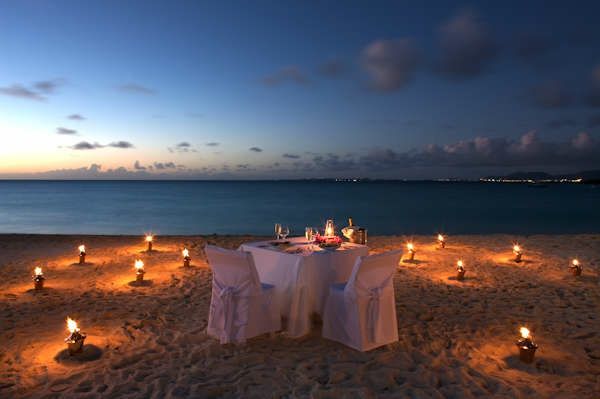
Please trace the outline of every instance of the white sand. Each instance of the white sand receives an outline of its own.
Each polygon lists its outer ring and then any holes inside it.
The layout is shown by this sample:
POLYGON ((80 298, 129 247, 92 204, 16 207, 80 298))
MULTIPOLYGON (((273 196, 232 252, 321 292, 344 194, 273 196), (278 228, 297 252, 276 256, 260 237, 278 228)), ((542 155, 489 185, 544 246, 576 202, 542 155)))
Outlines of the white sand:
MULTIPOLYGON (((450 237, 446 250, 437 250, 432 237, 414 236, 417 253, 415 263, 400 263, 395 280, 400 342, 363 354, 321 338, 318 324, 307 338, 292 340, 280 334, 273 338, 258 337, 242 347, 224 346, 204 335, 210 299, 211 274, 200 250, 206 242, 233 248, 253 237, 157 237, 154 254, 139 253, 145 245, 140 237, 6 236, 0 236, 0 398, 27 397, 243 397, 388 398, 411 397, 504 397, 591 398, 600 396, 600 235, 511 237, 502 235, 450 237), (86 353, 82 360, 73 360, 64 354, 67 314, 76 320, 88 335, 86 353), (515 342, 520 324, 527 324, 540 347, 533 365, 519 363, 515 342), (134 279, 133 261, 139 256, 146 262, 146 279, 153 280, 151 286, 133 287, 128 284, 134 279), (40 264, 45 270, 47 290, 32 292, 31 271, 40 264), (511 262, 511 243, 516 239, 523 245, 525 262, 519 266, 511 262), (581 277, 575 278, 568 271, 569 259, 576 254, 585 268, 581 277), (467 271, 465 282, 453 280, 457 258, 463 257, 467 271), (191 250, 193 270, 181 269, 181 250, 184 244, 191 250), (78 244, 86 243, 90 265, 76 266, 78 244)), ((374 253, 401 247, 407 237, 372 237, 369 244, 374 253)))

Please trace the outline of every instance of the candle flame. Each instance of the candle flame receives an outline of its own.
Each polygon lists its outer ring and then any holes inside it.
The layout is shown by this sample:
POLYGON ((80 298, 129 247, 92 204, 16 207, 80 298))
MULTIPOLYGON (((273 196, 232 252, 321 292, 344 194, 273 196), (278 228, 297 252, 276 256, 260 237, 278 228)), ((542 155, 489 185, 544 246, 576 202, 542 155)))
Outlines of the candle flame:
POLYGON ((513 247, 513 251, 516 253, 521 252, 521 249, 519 245, 517 244, 516 243, 513 247))
POLYGON ((405 245, 407 245, 407 249, 410 251, 413 251, 414 250, 414 246, 413 243, 410 242, 405 245))
POLYGON ((464 266, 463 260, 458 260, 457 263, 457 267, 459 268, 463 268, 464 266))
POLYGON ((438 234, 437 238, 438 240, 438 241, 442 242, 446 239, 445 238, 442 234, 438 234))
POLYGON ((85 253, 85 245, 80 245, 78 248, 79 252, 81 253, 85 253))
POLYGON ((185 247, 182 251, 183 257, 185 258, 189 257, 189 250, 186 248, 185 247))
POLYGON ((520 330, 521 337, 524 339, 526 339, 530 338, 530 331, 529 329, 525 327, 521 327, 520 330))
POLYGON ((69 317, 68 316, 66 320, 67 322, 67 327, 70 333, 78 332, 79 330, 78 325, 77 327, 77 322, 73 320, 69 317))
POLYGON ((42 272, 42 268, 40 267, 35 267, 34 272, 36 277, 37 276, 41 276, 43 274, 42 272))
POLYGON ((144 262, 142 260, 138 259, 137 258, 134 265, 136 270, 139 271, 143 270, 144 268, 144 262))
POLYGON ((147 242, 151 242, 153 241, 153 237, 155 237, 151 234, 147 234, 145 237, 145 241, 147 242))
POLYGON ((575 258, 575 259, 572 260, 572 265, 576 267, 579 266, 579 260, 575 258))

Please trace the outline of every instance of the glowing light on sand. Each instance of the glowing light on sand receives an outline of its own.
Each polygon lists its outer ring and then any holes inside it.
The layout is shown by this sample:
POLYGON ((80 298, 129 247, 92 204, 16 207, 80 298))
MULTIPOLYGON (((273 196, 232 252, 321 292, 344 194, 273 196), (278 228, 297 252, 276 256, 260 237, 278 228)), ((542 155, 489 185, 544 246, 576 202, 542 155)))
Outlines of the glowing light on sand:
POLYGON ((78 249, 80 253, 81 255, 81 253, 85 253, 86 251, 85 245, 79 245, 78 249))
POLYGON ((522 249, 519 244, 514 244, 513 247, 513 252, 515 256, 514 262, 521 262, 523 253, 522 249))
POLYGON ((572 260, 572 266, 575 267, 579 267, 580 263, 579 265, 579 260, 575 258, 575 259, 572 260))
POLYGON ((35 277, 41 276, 43 275, 42 270, 42 268, 40 267, 35 267, 34 272, 35 277))
POLYGON ((144 263, 142 260, 138 259, 136 260, 135 261, 134 266, 136 270, 136 272, 144 271, 144 263))
POLYGON ((154 239, 154 235, 150 234, 146 234, 145 236, 145 240, 147 243, 147 249, 148 251, 152 251, 153 241, 154 239))
POLYGON ((67 316, 67 328, 70 333, 69 337, 64 340, 67 344, 70 355, 74 355, 81 352, 83 347, 84 341, 86 337, 85 333, 81 333, 76 321, 67 316))
POLYGON ((523 339, 530 339, 530 330, 527 328, 523 326, 521 326, 519 332, 520 330, 520 334, 523 339))
POLYGON ((189 256, 189 250, 186 248, 185 248, 182 250, 182 254, 184 258, 190 257, 189 256))
POLYGON ((463 260, 458 260, 457 263, 457 268, 462 269, 464 268, 464 265, 463 260))
POLYGON ((437 239, 438 242, 441 248, 445 248, 445 238, 442 234, 438 234, 437 239))

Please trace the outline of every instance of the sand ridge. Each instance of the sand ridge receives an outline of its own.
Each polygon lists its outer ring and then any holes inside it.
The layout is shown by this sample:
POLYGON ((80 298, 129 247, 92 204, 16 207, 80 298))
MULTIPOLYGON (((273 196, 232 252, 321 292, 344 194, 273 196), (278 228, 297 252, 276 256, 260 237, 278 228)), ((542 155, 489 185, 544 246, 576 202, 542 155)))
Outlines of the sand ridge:
POLYGON ((594 397, 600 390, 600 294, 597 276, 600 270, 600 235, 588 235, 511 237, 507 235, 449 236, 446 250, 437 248, 434 236, 398 236, 370 237, 369 245, 373 253, 401 248, 408 239, 413 239, 417 252, 414 262, 400 262, 394 280, 400 339, 398 343, 363 354, 320 337, 320 325, 302 339, 291 339, 282 334, 251 339, 245 346, 222 346, 205 334, 210 298, 211 274, 201 248, 207 243, 233 248, 260 237, 244 236, 156 237, 154 253, 145 253, 143 237, 118 236, 0 235, 0 397, 151 397, 160 398, 171 397, 374 397, 594 397), (64 356, 67 314, 77 320, 87 334, 88 356, 80 361, 64 356), (515 344, 521 324, 528 325, 540 347, 532 366, 519 363, 515 344), (35 265, 44 267, 47 288, 42 292, 32 292, 31 274, 35 265), (138 288, 128 284, 136 278, 133 263, 137 257, 145 261, 147 285, 138 288), (511 242, 517 241, 523 245, 525 262, 519 265, 511 261, 511 242), (576 278, 568 272, 568 263, 574 255, 583 262, 583 276, 576 278), (467 270, 465 282, 455 281, 455 261, 462 257, 467 270), (88 249, 88 265, 77 265, 77 247, 82 242, 88 249), (182 269, 181 248, 190 248, 193 268, 182 269))

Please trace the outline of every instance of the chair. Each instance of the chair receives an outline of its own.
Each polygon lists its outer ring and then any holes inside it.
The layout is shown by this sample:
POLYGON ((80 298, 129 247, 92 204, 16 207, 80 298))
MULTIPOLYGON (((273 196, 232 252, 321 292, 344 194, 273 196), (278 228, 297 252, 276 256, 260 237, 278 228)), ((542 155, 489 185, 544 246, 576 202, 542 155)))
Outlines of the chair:
POLYGON ((251 254, 247 252, 223 249, 215 246, 207 245, 205 251, 211 268, 213 272, 212 293, 207 331, 208 335, 218 338, 221 344, 232 343, 244 343, 246 339, 270 332, 281 330, 280 311, 273 297, 274 285, 261 284, 251 254))
POLYGON ((398 340, 398 333, 393 282, 393 276, 403 251, 399 250, 376 255, 358 257, 356 261, 348 283, 331 284, 323 317, 323 337, 339 342, 360 351, 367 351, 398 340))

